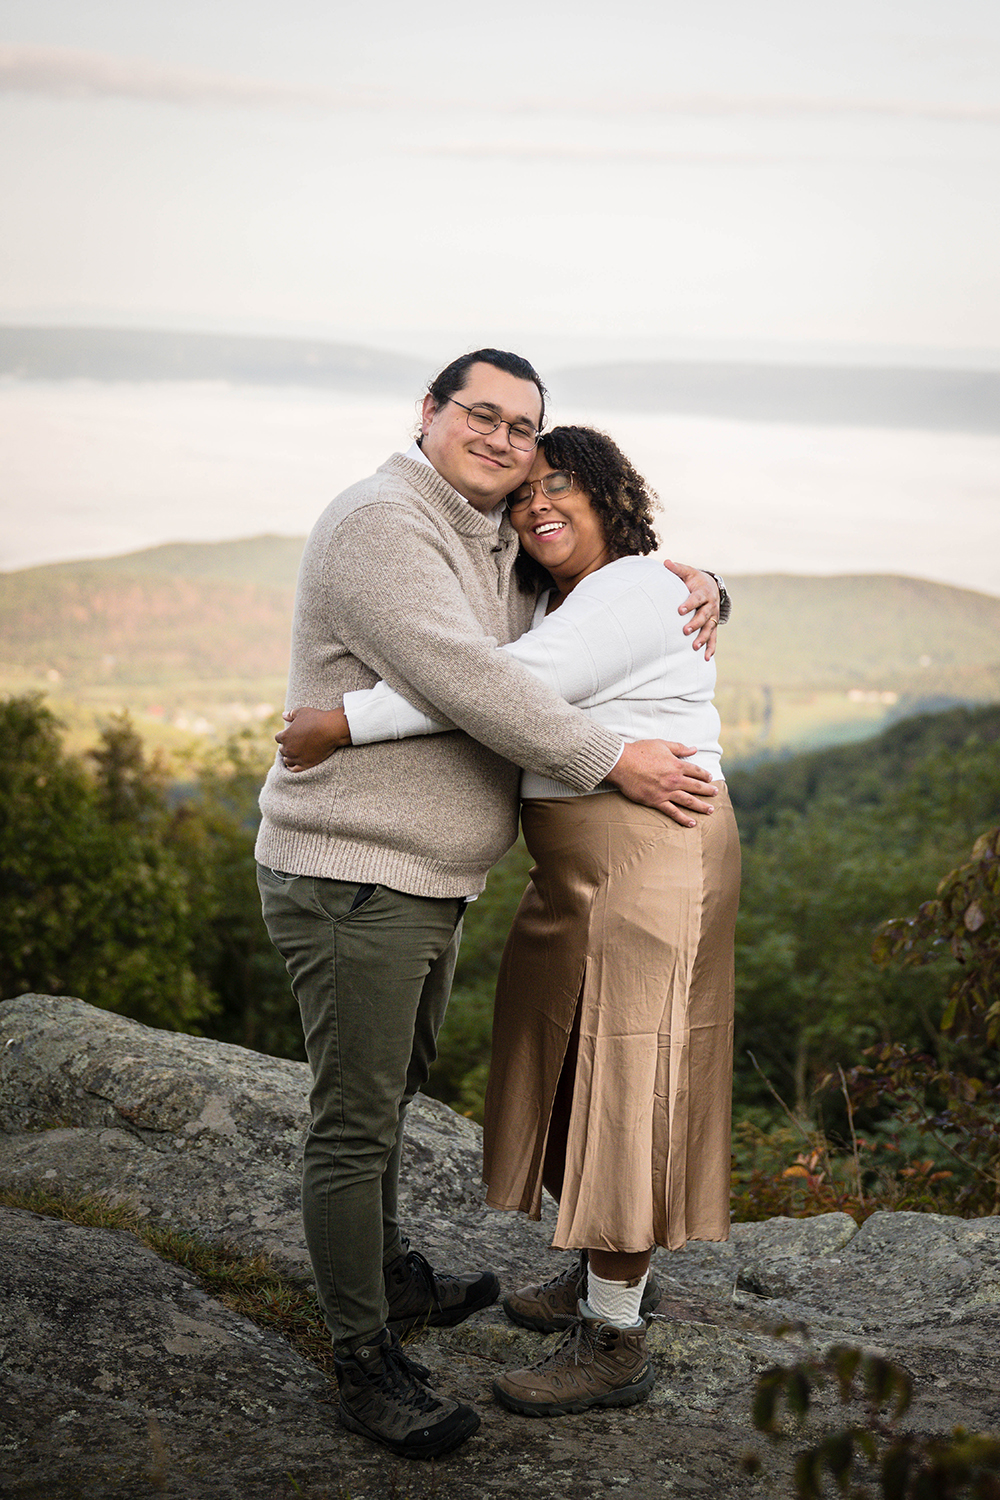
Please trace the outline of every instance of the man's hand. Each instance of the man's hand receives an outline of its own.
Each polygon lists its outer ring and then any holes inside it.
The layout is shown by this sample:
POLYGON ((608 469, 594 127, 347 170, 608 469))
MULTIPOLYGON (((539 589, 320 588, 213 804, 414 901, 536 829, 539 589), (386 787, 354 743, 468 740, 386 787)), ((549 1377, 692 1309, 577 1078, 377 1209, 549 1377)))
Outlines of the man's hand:
POLYGON ((664 566, 677 575, 689 588, 689 596, 678 608, 679 614, 691 614, 693 618, 684 625, 684 634, 689 635, 697 633, 692 645, 695 650, 705 645, 705 661, 711 660, 715 652, 720 610, 720 591, 715 579, 698 568, 664 559, 664 566))
POLYGON ((707 814, 713 811, 710 801, 717 793, 709 772, 698 766, 687 764, 685 758, 695 753, 695 748, 671 742, 649 740, 626 743, 621 758, 606 779, 632 801, 658 809, 684 827, 694 827, 697 821, 687 814, 691 812, 707 814))
POLYGON ((279 746, 283 763, 288 770, 296 772, 311 768, 323 762, 338 749, 352 744, 350 730, 343 708, 323 711, 308 707, 300 707, 282 714, 289 727, 276 734, 275 739, 279 746))

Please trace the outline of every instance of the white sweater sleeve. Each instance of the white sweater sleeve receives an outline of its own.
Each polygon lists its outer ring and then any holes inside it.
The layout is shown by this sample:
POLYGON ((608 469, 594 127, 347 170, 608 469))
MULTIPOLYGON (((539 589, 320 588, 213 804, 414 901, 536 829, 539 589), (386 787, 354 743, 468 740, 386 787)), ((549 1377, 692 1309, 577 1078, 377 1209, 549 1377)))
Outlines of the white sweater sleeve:
POLYGON ((425 714, 382 680, 371 688, 344 693, 343 705, 350 729, 352 744, 357 745, 439 733, 454 727, 425 714))
MULTIPOLYGON (((676 608, 686 592, 673 575, 638 558, 628 558, 607 566, 582 581, 558 608, 523 636, 503 649, 568 701, 586 708, 655 681, 661 693, 663 678, 674 657, 682 675, 694 653, 676 608)), ((382 681, 373 688, 345 694, 344 705, 354 744, 440 732, 452 726, 424 715, 382 681)))

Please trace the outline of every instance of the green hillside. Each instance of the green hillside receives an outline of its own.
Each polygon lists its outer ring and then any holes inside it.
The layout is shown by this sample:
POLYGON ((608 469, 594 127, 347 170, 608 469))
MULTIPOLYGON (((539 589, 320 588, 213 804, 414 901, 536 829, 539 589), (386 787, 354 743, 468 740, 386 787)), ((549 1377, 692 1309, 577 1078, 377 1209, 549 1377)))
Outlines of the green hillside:
POLYGON ((166 546, 122 557, 34 568, 0 576, 0 649, 4 665, 62 678, 80 686, 107 679, 123 685, 163 685, 179 678, 256 680, 286 670, 293 583, 303 541, 266 537, 249 542, 166 546))
POLYGON ((811 748, 867 736, 902 716, 965 702, 1000 701, 1000 598, 912 578, 884 575, 813 577, 772 574, 739 576, 728 581, 734 596, 733 619, 720 635, 717 700, 724 724, 724 743, 731 756, 746 757, 777 748, 811 748))
MULTIPOLYGON (((728 784, 744 847, 752 847, 762 832, 775 827, 786 813, 804 814, 820 799, 844 799, 854 811, 883 806, 921 765, 935 761, 941 766, 953 765, 956 753, 969 746, 988 747, 995 763, 1000 755, 1000 702, 910 717, 862 743, 783 757, 755 767, 730 772, 728 784)), ((1000 816, 1000 806, 983 808, 983 817, 1000 816)))
MULTIPOLYGON (((248 717, 277 711, 283 699, 293 595, 302 539, 266 536, 212 544, 173 544, 114 558, 59 564, 0 575, 0 690, 42 689, 72 721, 125 706, 154 726, 222 733, 248 717)), ((734 758, 864 737, 905 714, 958 703, 1000 701, 1000 598, 909 578, 886 576, 809 577, 747 574, 729 580, 735 602, 733 619, 720 634, 718 697, 727 751, 734 758)))
POLYGON ((43 566, 0 575, 0 691, 18 693, 40 689, 70 728, 72 746, 92 739, 94 722, 126 707, 148 740, 174 748, 195 736, 223 737, 243 726, 277 716, 284 699, 293 595, 303 539, 264 536, 215 544, 171 544, 112 558, 43 566))

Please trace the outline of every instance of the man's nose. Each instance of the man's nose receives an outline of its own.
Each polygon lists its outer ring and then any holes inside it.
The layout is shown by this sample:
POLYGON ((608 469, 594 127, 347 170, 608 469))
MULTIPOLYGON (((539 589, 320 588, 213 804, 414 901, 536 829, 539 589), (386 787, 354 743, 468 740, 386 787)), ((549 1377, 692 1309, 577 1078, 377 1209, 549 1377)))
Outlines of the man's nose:
POLYGON ((505 450, 510 447, 509 430, 508 426, 501 422, 492 432, 486 435, 486 439, 491 446, 496 446, 502 450, 505 450))

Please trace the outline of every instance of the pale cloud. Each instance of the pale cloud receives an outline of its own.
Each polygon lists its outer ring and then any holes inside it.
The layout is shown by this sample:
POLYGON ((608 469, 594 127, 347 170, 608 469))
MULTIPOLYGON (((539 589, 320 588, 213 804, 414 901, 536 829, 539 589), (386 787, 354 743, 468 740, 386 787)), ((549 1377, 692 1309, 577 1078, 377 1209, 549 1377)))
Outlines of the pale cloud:
POLYGON ((566 144, 523 142, 502 143, 492 142, 483 144, 442 143, 435 145, 417 145, 407 148, 408 154, 473 160, 514 159, 589 164, 631 164, 641 166, 760 167, 842 162, 852 159, 842 154, 821 156, 814 153, 784 153, 687 151, 642 147, 606 147, 583 144, 566 144))
MULTIPOLYGON (((1000 124, 1000 105, 940 101, 846 97, 689 95, 620 98, 608 97, 587 100, 587 114, 626 114, 713 116, 745 115, 766 118, 786 118, 798 116, 833 117, 876 117, 931 120, 951 123, 1000 124)), ((564 102, 559 107, 564 110, 569 106, 564 102)))
MULTIPOLYGON (((404 97, 398 90, 340 92, 325 88, 174 66, 144 58, 71 48, 0 44, 0 91, 33 93, 75 99, 114 97, 187 105, 226 105, 244 107, 311 107, 323 110, 363 109, 419 109, 428 113, 449 112, 457 108, 495 115, 562 115, 576 113, 580 107, 578 94, 560 96, 549 89, 544 97, 500 99, 495 92, 466 98, 437 91, 404 97)), ((655 116, 791 118, 812 117, 868 117, 991 125, 1000 124, 1000 105, 968 102, 870 98, 707 94, 677 95, 618 95, 602 91, 587 95, 586 114, 606 117, 655 116)))
POLYGON ((526 159, 535 162, 551 161, 596 164, 627 163, 641 165, 717 166, 730 167, 785 165, 790 162, 815 162, 818 158, 806 155, 680 151, 641 147, 604 147, 587 145, 515 142, 511 143, 418 145, 408 148, 408 155, 451 157, 478 160, 501 159, 526 159))
POLYGON ((337 95, 331 91, 162 64, 148 59, 66 48, 4 45, 0 47, 0 90, 35 93, 64 98, 122 97, 184 105, 282 106, 315 105, 329 109, 371 104, 371 97, 337 95))

